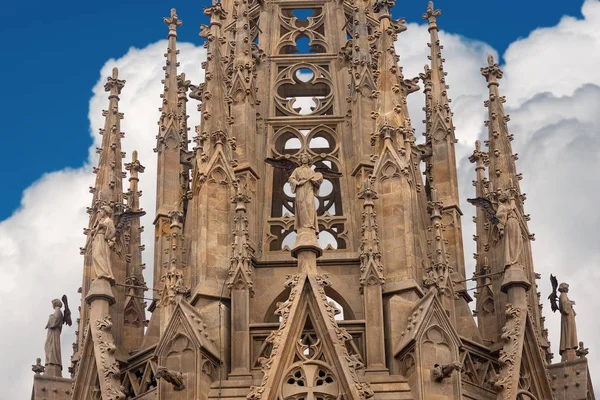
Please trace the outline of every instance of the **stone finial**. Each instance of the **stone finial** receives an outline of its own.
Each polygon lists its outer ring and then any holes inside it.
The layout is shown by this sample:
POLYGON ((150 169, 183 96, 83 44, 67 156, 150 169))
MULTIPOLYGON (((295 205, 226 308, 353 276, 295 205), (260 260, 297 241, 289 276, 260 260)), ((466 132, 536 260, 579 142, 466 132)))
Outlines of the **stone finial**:
POLYGON ((45 372, 45 368, 41 363, 41 358, 37 358, 36 360, 36 364, 32 365, 32 370, 35 374, 36 375, 40 375, 45 372))
POLYGON ((179 19, 175 8, 170 9, 170 17, 164 17, 163 19, 165 24, 169 25, 169 30, 168 37, 172 36, 177 37, 177 30, 176 32, 177 27, 182 25, 182 21, 179 19))
POLYGON ((576 351, 576 356, 578 356, 580 358, 586 358, 587 354, 589 354, 589 349, 584 346, 584 342, 582 341, 579 342, 579 347, 576 351))
POLYGON ((493 55, 488 55, 487 60, 488 66, 480 69, 481 73, 486 79, 489 84, 498 84, 497 80, 503 78, 503 71, 499 67, 497 63, 495 63, 493 55))
POLYGON ((437 17, 438 17, 442 14, 441 10, 435 10, 434 7, 433 1, 429 1, 427 11, 422 15, 422 19, 428 21, 429 23, 429 29, 438 29, 437 24, 437 17))
POLYGON ((107 78, 107 82, 105 83, 104 88, 106 92, 110 92, 109 99, 114 96, 118 96, 127 81, 118 79, 118 67, 113 67, 111 76, 107 78))

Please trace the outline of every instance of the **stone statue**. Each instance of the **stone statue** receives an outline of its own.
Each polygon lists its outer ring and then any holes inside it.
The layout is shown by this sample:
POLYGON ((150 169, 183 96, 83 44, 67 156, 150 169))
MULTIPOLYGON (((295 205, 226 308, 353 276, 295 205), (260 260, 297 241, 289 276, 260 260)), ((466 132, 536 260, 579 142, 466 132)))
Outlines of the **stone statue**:
POLYGON ((560 292, 559 301, 559 310, 561 314, 561 333, 559 354, 563 355, 563 353, 569 350, 575 350, 578 348, 579 344, 577 337, 577 333, 575 319, 576 314, 573 308, 575 302, 570 300, 567 294, 570 286, 566 283, 560 283, 558 290, 560 292))
POLYGON ((301 165, 293 171, 288 181, 291 186, 292 192, 296 195, 294 203, 295 209, 295 231, 305 228, 313 229, 318 233, 318 223, 314 200, 316 195, 323 180, 323 175, 319 172, 313 171, 310 166, 310 157, 306 154, 301 154, 300 159, 301 165))
POLYGON ((108 280, 111 284, 114 283, 114 276, 112 272, 110 256, 111 248, 115 242, 116 231, 114 223, 111 217, 112 209, 108 206, 102 206, 98 212, 96 222, 90 234, 91 240, 91 253, 92 265, 97 278, 108 280))
POLYGON ((501 235, 504 239, 504 265, 508 266, 516 264, 523 247, 523 239, 520 225, 518 220, 517 211, 514 199, 506 192, 500 195, 498 199, 499 203, 496 215, 499 221, 498 225, 497 225, 501 235))
POLYGON ((45 346, 45 362, 47 374, 52 375, 60 376, 60 372, 62 368, 60 337, 64 320, 61 309, 63 305, 60 299, 51 300, 54 311, 49 317, 46 327, 48 331, 45 346))

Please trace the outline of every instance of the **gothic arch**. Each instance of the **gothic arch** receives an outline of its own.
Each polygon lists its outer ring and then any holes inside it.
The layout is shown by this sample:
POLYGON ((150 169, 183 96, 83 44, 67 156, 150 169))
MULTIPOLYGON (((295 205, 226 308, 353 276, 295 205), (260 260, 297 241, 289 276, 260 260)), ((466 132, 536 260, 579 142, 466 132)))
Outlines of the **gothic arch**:
MULTIPOLYGON (((325 292, 328 298, 334 301, 341 306, 344 318, 344 320, 352 320, 356 319, 354 310, 341 294, 331 287, 325 287, 325 292)), ((268 308, 263 319, 263 322, 279 322, 279 317, 275 314, 275 310, 278 308, 277 303, 284 302, 289 298, 290 289, 286 288, 275 297, 268 308)))

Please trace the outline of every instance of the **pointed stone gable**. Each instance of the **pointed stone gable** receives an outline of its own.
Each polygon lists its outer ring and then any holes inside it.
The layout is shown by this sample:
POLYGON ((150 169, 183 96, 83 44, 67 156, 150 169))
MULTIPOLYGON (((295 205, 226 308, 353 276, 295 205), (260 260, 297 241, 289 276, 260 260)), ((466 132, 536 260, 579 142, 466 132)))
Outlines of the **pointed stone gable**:
POLYGON ((412 314, 409 318, 408 323, 403 335, 403 338, 397 346, 394 354, 397 356, 405 349, 421 339, 431 327, 439 329, 443 332, 448 345, 457 349, 462 346, 461 340, 450 320, 447 314, 436 295, 435 290, 430 290, 420 301, 416 303, 413 309, 412 314))
POLYGON ((196 348, 203 349, 216 360, 220 360, 220 354, 217 346, 210 337, 206 329, 207 328, 199 311, 185 300, 181 300, 176 306, 165 331, 156 347, 155 354, 158 357, 166 357, 175 341, 178 337, 183 336, 191 340, 196 348))
POLYGON ((276 312, 281 317, 279 329, 271 334, 267 340, 271 342, 273 347, 270 356, 262 362, 263 379, 261 385, 254 387, 246 398, 268 400, 277 399, 280 393, 285 397, 303 394, 329 393, 335 389, 335 394, 342 392, 346 400, 371 398, 373 393, 368 384, 359 381, 356 370, 364 366, 357 355, 350 355, 345 344, 351 337, 344 328, 340 328, 335 320, 336 308, 327 301, 324 287, 330 284, 327 277, 323 275, 311 276, 304 273, 288 277, 286 284, 291 290, 287 301, 280 303, 276 312), (305 328, 312 328, 312 332, 308 333, 305 328))

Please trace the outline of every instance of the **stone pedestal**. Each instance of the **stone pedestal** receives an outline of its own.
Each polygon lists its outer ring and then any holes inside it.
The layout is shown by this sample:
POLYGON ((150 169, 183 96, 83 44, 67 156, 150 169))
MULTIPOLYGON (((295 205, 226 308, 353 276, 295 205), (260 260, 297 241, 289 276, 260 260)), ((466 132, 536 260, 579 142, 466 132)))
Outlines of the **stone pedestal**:
POLYGON ((584 357, 570 361, 553 364, 548 366, 550 378, 550 384, 555 400, 584 400, 595 399, 588 367, 588 359, 584 357))
POLYGON ((302 228, 297 231, 297 237, 294 246, 291 251, 292 257, 297 258, 299 253, 305 250, 310 251, 316 253, 317 258, 321 256, 323 252, 317 240, 317 236, 314 229, 306 228, 302 228))
MULTIPOLYGON (((110 283, 104 279, 96 279, 92 281, 89 291, 85 299, 89 306, 95 299, 105 300, 109 306, 114 304, 115 300, 110 283)), ((108 310, 107 313, 108 316, 108 310)))
POLYGON ((47 376, 47 369, 45 375, 35 375, 31 400, 69 400, 71 397, 71 386, 74 380, 66 378, 51 376, 47 376))
POLYGON ((45 367, 45 376, 50 377, 57 377, 61 378, 62 376, 62 367, 61 365, 53 364, 46 364, 45 367))

